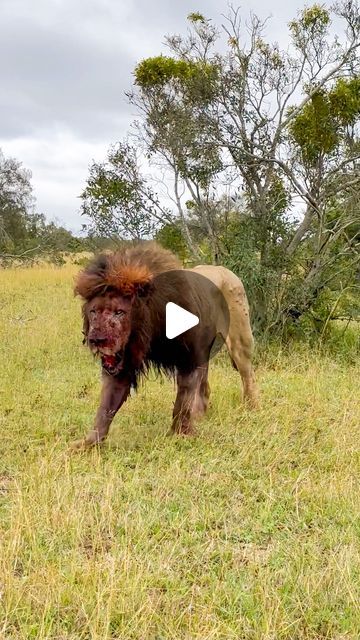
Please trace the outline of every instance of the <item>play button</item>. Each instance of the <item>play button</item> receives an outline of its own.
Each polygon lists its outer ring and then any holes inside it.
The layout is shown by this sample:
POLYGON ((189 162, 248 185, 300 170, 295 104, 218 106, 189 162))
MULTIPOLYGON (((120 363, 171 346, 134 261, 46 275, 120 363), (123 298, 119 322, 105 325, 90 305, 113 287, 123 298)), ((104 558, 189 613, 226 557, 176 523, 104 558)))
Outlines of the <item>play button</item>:
POLYGON ((180 306, 169 301, 166 305, 166 337, 169 339, 173 339, 197 325, 199 322, 199 318, 180 306))

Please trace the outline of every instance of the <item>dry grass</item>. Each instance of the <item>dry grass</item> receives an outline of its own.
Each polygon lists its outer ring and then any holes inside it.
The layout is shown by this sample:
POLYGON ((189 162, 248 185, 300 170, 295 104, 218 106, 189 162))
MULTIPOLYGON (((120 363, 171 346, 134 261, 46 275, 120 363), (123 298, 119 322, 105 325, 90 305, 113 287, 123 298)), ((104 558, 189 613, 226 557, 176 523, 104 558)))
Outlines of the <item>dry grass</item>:
POLYGON ((125 406, 114 423, 108 446, 84 455, 68 455, 68 442, 84 433, 93 419, 99 390, 99 373, 91 357, 81 345, 81 324, 77 301, 72 298, 71 280, 75 267, 68 266, 61 270, 48 268, 0 272, 0 339, 1 361, 0 408, 1 445, 0 456, 0 639, 132 639, 137 640, 358 639, 360 627, 359 373, 360 369, 307 351, 272 355, 258 370, 263 408, 257 413, 247 412, 239 403, 238 376, 220 354, 211 371, 212 405, 196 439, 166 438, 174 394, 172 383, 151 379, 125 406))

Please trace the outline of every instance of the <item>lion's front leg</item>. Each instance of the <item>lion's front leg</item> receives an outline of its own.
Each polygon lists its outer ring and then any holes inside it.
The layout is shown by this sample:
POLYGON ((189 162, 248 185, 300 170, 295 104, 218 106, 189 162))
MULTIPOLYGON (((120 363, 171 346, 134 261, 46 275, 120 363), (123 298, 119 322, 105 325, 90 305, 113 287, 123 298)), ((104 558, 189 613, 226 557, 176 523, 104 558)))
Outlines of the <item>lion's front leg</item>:
POLYGON ((103 373, 103 384, 101 393, 100 404, 96 415, 94 427, 87 435, 84 439, 76 441, 72 445, 72 449, 84 449, 100 443, 106 438, 112 421, 117 412, 121 406, 126 400, 130 392, 130 381, 126 378, 119 378, 113 377, 107 373, 103 373))

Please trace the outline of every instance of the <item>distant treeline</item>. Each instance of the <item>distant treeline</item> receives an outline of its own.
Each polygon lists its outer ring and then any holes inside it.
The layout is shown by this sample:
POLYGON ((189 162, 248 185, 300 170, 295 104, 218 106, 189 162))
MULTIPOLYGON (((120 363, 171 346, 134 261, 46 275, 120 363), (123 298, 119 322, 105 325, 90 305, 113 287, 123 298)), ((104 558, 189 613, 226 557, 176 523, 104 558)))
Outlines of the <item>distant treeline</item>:
POLYGON ((42 260, 49 260, 60 265, 64 260, 64 253, 90 252, 113 246, 113 241, 108 238, 102 238, 95 233, 75 235, 70 231, 55 222, 48 222, 44 214, 36 213, 30 171, 24 169, 19 161, 13 158, 6 158, 0 149, 0 264, 4 267, 19 262, 29 264, 42 260))

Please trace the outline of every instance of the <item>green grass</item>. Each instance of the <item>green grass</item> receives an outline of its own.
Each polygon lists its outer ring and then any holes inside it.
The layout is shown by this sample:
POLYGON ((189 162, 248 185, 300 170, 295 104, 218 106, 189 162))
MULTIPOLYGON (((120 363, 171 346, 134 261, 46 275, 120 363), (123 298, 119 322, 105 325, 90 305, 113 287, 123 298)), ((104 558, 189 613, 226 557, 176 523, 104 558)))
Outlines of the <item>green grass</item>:
POLYGON ((98 367, 82 345, 79 302, 72 297, 71 284, 74 267, 6 271, 0 273, 0 341, 1 363, 0 402, 0 639, 124 639, 128 640, 357 639, 360 634, 360 529, 359 450, 360 440, 359 365, 300 349, 259 358, 257 373, 262 395, 262 409, 250 413, 239 403, 239 377, 221 353, 211 367, 212 404, 207 416, 199 425, 197 438, 168 437, 175 386, 169 381, 150 379, 123 408, 114 421, 108 444, 101 450, 71 456, 68 449, 71 440, 82 436, 92 423, 100 387, 98 367))

